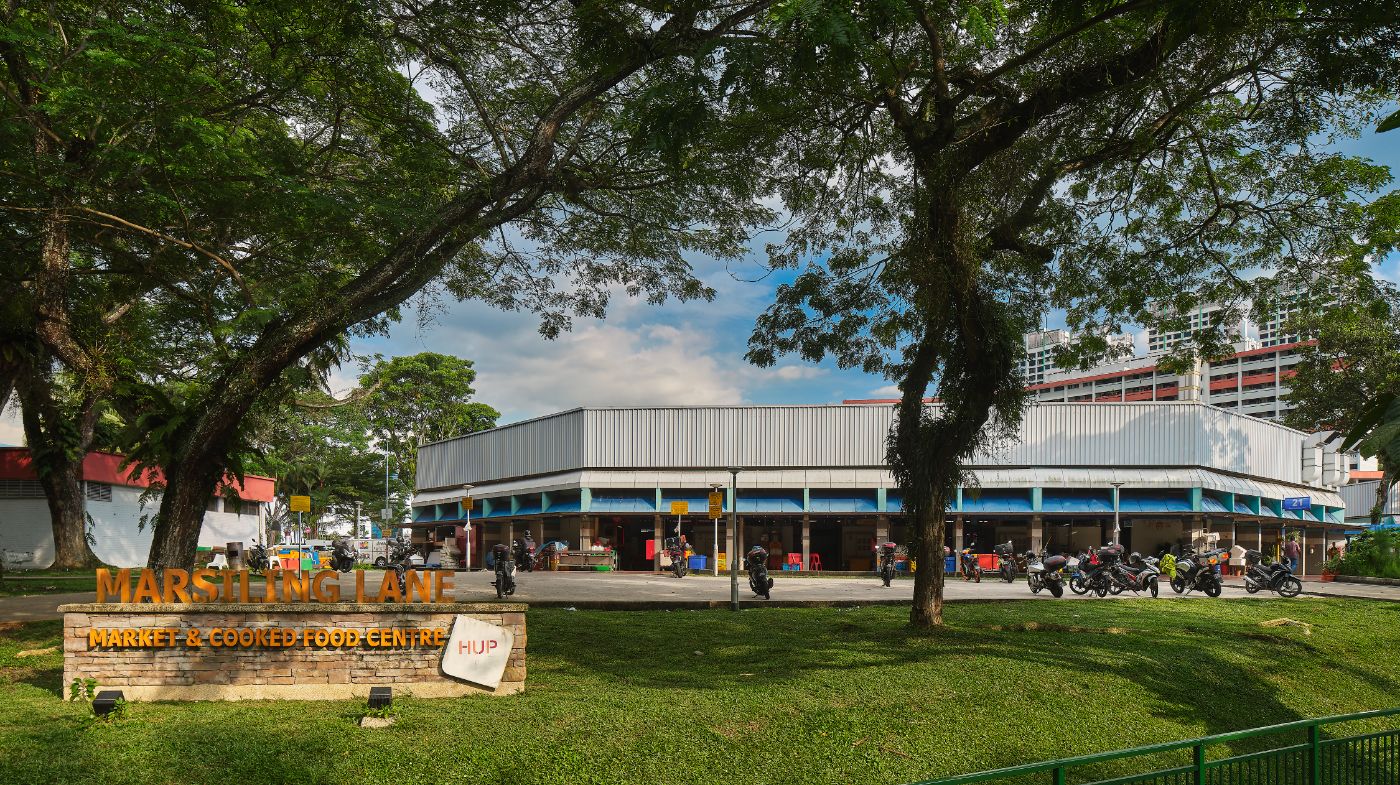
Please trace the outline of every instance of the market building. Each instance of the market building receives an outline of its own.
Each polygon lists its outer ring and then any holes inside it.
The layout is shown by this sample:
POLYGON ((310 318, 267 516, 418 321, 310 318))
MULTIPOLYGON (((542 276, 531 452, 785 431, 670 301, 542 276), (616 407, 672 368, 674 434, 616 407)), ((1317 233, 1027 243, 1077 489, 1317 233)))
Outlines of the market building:
MULTIPOLYGON (((123 456, 93 451, 85 456, 82 467, 86 514, 89 518, 93 553, 101 562, 119 567, 145 566, 153 537, 153 521, 159 508, 159 496, 148 492, 152 483, 159 480, 159 475, 141 474, 124 465, 123 456)), ((27 448, 0 448, 0 558, 4 558, 4 567, 14 569, 41 569, 49 567, 54 557, 52 524, 45 495, 34 471, 27 448)), ((267 503, 273 499, 274 480, 248 474, 241 485, 230 477, 221 492, 209 501, 198 543, 200 547, 221 548, 230 542, 266 541, 264 534, 267 503)))
MULTIPOLYGON (((419 452, 414 511, 415 540, 426 547, 463 548, 470 515, 472 567, 482 567, 485 550, 529 531, 537 542, 565 540, 570 551, 614 550, 620 570, 655 569, 655 534, 674 531, 671 502, 689 503, 680 527, 698 554, 724 554, 729 512, 736 504, 726 467, 742 467, 736 478, 740 550, 759 541, 769 546, 775 566, 793 562, 804 569, 867 570, 875 541, 907 542, 899 489, 884 464, 885 444, 895 409, 887 405, 578 408, 425 446, 419 452), (714 523, 706 517, 706 496, 716 486, 724 492, 726 517, 714 523)), ((1108 405, 1040 402, 1029 409, 1014 438, 976 455, 967 467, 971 478, 948 509, 947 546, 975 543, 981 553, 1008 539, 1019 548, 1070 551, 1110 541, 1117 512, 1125 547, 1149 554, 1176 543, 1275 549, 1285 535, 1304 537, 1304 572, 1319 571, 1328 542, 1343 538, 1346 510, 1338 490, 1347 480, 1347 462, 1316 436, 1196 401, 1108 405)))

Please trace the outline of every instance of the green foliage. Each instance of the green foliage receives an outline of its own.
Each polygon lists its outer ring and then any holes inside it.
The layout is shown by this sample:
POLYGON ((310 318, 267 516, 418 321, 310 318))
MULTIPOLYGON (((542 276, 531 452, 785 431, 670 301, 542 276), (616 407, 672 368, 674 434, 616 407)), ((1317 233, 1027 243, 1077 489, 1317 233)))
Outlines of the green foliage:
POLYGON ((1342 559, 1333 571, 1338 574, 1396 579, 1400 579, 1400 530, 1368 530, 1351 540, 1342 559))

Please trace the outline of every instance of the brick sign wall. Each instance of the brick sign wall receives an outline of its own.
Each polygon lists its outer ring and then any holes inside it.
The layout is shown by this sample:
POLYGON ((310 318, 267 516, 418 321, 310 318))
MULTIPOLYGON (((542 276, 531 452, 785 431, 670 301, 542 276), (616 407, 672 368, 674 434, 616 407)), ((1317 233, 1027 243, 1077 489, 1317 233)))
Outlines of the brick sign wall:
POLYGON ((206 604, 200 605, 102 604, 64 605, 64 689, 76 679, 96 679, 100 687, 120 688, 129 700, 336 699, 367 696, 370 686, 392 686, 397 696, 442 697, 475 694, 513 694, 525 688, 525 604, 437 603, 399 605, 341 603, 337 604, 206 604), (510 630, 514 638, 500 684, 491 690, 446 675, 441 668, 444 646, 459 614, 510 630))

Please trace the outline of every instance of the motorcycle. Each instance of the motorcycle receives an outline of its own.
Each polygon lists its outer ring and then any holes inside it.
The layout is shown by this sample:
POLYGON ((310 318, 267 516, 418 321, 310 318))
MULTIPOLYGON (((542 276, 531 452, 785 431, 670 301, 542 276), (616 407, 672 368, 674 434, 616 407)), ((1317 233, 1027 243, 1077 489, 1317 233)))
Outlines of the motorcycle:
POLYGON ((1159 595, 1159 578, 1160 572, 1157 567, 1157 560, 1152 557, 1142 557, 1140 553, 1135 552, 1130 555, 1126 564, 1116 562, 1112 569, 1111 576, 1114 581, 1113 593, 1117 594, 1124 590, 1129 590, 1135 593, 1146 591, 1154 598, 1159 595))
POLYGON ((1187 548, 1176 561, 1176 575, 1171 581, 1171 586, 1174 592, 1182 594, 1198 589, 1211 598, 1220 596, 1223 586, 1218 567, 1225 558, 1226 551, 1217 548, 1200 553, 1187 548))
POLYGON ((1087 594, 1091 592, 1101 598, 1107 595, 1117 587, 1115 594, 1122 591, 1121 584, 1114 580, 1114 568, 1122 558, 1123 549, 1120 544, 1112 543, 1094 552, 1088 568, 1085 572, 1083 579, 1087 594))
POLYGON ((975 552, 975 544, 970 544, 961 551, 960 558, 961 569, 964 581, 971 580, 976 583, 980 583, 983 574, 983 570, 980 565, 979 561, 975 552))
POLYGON ((533 539, 527 535, 522 539, 515 540, 515 559, 519 569, 525 572, 533 572, 536 555, 536 545, 533 539))
POLYGON ((1069 560, 1063 555, 1040 557, 1028 550, 1025 555, 1028 584, 1033 594, 1037 594, 1043 589, 1048 590, 1053 597, 1058 598, 1063 597, 1065 580, 1063 572, 1069 560))
POLYGON ((770 593, 774 583, 773 579, 768 576, 767 567, 768 552, 760 546, 756 545, 749 550, 746 559, 746 568, 748 572, 749 584, 755 595, 761 596, 765 599, 771 599, 770 593))
POLYGON ((498 600, 513 595, 516 589, 515 578, 516 566, 510 548, 503 543, 497 543, 492 549, 494 560, 494 579, 492 583, 496 591, 498 600))
POLYGON ((268 550, 261 542, 255 544, 247 551, 246 558, 247 568, 254 571, 264 571, 270 568, 270 560, 268 550))
POLYGON ((333 544, 331 558, 331 567, 335 570, 342 573, 350 573, 354 568, 356 556, 352 541, 348 538, 338 538, 333 544))
POLYGON ((393 543, 388 562, 388 568, 394 570, 401 595, 406 593, 406 571, 411 568, 410 558, 415 554, 411 544, 395 539, 393 543))
POLYGON ((998 558, 998 572, 1001 579, 1008 584, 1014 582, 1019 571, 1019 566, 1012 541, 994 546, 994 552, 998 558))
POLYGON ((885 542, 879 548, 879 574, 885 587, 890 587, 895 574, 895 557, 897 546, 894 542, 885 542))
POLYGON ((1068 583, 1070 590, 1079 596, 1089 593, 1086 579, 1088 571, 1097 563, 1095 556, 1087 551, 1082 551, 1067 563, 1067 568, 1073 570, 1068 583))
POLYGON ((681 578, 688 574, 688 564, 685 553, 685 546, 679 538, 671 537, 664 541, 665 552, 671 563, 671 571, 675 578, 681 578))
POLYGON ((1303 588, 1301 582, 1284 563, 1270 560, 1266 561, 1262 553, 1256 550, 1247 550, 1244 555, 1247 570, 1243 577, 1245 590, 1252 595, 1266 588, 1275 592, 1281 597, 1290 598, 1298 596, 1303 588))

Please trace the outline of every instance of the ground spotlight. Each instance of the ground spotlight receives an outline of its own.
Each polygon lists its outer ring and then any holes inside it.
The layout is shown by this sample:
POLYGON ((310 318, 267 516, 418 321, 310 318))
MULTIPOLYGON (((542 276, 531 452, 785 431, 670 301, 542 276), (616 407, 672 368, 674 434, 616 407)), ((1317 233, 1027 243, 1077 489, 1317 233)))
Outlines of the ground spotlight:
POLYGON ((118 690, 105 690, 97 693, 92 703, 92 710, 97 717, 103 717, 115 711, 119 702, 124 702, 124 695, 122 691, 118 690))
POLYGON ((368 699, 368 708, 372 710, 391 707, 392 701, 392 689, 389 687, 371 687, 368 699))

